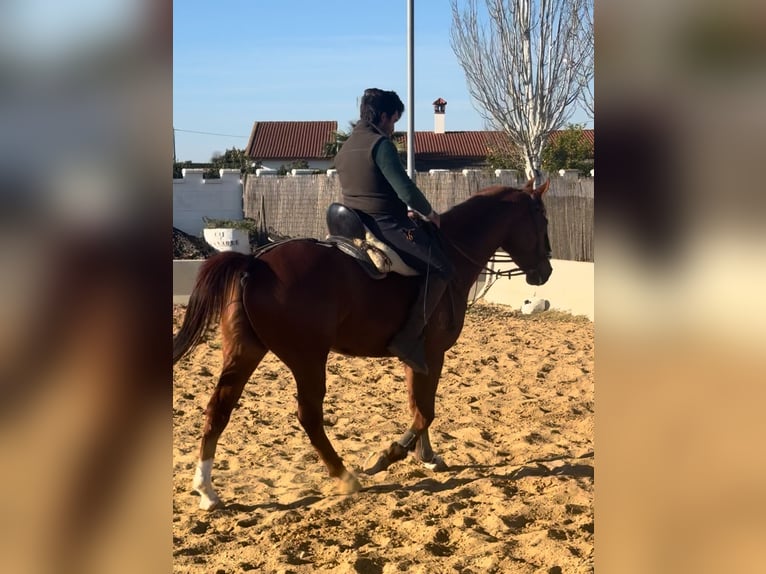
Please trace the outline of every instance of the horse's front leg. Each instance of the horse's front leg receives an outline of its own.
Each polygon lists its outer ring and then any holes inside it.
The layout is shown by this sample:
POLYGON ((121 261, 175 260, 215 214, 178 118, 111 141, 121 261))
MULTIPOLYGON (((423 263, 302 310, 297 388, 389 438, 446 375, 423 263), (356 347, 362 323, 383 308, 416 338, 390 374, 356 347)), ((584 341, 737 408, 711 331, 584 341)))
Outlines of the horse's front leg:
POLYGON ((414 451, 415 456, 424 466, 430 470, 441 471, 447 470, 448 467, 441 456, 434 453, 430 441, 428 429, 426 429, 418 438, 414 451))
POLYGON ((392 443, 388 449, 376 455, 371 456, 365 463, 364 469, 367 474, 374 474, 386 469, 391 464, 405 458, 411 450, 418 459, 429 465, 438 459, 438 464, 428 468, 434 469, 444 467, 443 463, 433 452, 428 434, 428 428, 435 417, 435 397, 443 363, 443 353, 429 361, 429 375, 415 373, 410 367, 405 366, 410 411, 413 417, 412 426, 398 440, 392 443))

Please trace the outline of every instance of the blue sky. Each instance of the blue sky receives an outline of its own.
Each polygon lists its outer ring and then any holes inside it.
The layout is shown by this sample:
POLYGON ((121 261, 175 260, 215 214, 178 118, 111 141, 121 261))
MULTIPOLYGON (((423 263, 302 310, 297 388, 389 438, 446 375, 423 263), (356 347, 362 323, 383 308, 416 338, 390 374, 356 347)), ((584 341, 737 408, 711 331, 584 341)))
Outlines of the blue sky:
MULTIPOLYGON (((179 161, 208 162, 213 154, 232 147, 244 148, 254 121, 336 120, 343 131, 358 117, 357 99, 368 86, 395 90, 407 105, 406 0, 243 1, 233 0, 207 1, 183 0, 174 2, 173 71, 174 92, 173 99, 176 155, 179 161)), ((433 101, 440 97, 447 100, 446 130, 484 130, 484 120, 473 106, 464 75, 450 46, 451 9, 449 0, 415 0, 415 32, 415 130, 433 130, 433 101)), ((396 128, 406 130, 408 108, 396 128)), ((579 112, 570 121, 588 122, 579 112)))

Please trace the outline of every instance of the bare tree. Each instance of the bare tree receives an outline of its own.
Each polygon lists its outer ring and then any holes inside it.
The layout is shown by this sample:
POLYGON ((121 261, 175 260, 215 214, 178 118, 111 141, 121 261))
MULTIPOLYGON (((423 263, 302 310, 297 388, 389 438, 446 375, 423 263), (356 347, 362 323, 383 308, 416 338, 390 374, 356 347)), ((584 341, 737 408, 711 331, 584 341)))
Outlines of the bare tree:
POLYGON ((479 12, 476 0, 467 0, 465 9, 459 10, 457 0, 451 0, 452 14, 451 45, 465 74, 469 90, 485 120, 495 129, 505 132, 524 154, 527 176, 539 179, 542 149, 549 134, 564 127, 574 111, 583 86, 584 68, 592 64, 592 46, 588 46, 585 18, 589 3, 592 14, 592 0, 484 0, 485 11, 479 12))
POLYGON ((594 35, 593 0, 584 0, 584 9, 582 14, 584 29, 583 40, 586 44, 587 49, 584 54, 585 59, 584 64, 581 68, 581 91, 579 97, 579 102, 583 111, 587 113, 592 121, 594 118, 594 111, 595 105, 593 89, 594 73, 594 35))

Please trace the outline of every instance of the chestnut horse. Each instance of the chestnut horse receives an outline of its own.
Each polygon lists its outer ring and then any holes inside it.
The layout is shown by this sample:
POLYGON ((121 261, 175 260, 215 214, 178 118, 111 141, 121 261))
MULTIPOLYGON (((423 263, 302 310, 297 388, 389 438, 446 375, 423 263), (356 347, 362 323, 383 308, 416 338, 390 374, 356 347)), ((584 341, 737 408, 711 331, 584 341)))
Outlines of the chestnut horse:
MULTIPOLYGON (((417 293, 419 279, 391 273, 381 280, 373 280, 353 258, 332 247, 312 239, 292 239, 254 256, 225 251, 209 258, 200 269, 180 331, 173 339, 174 363, 200 342, 206 330, 219 316, 223 345, 223 368, 208 405, 193 488, 201 495, 201 509, 212 509, 221 503, 211 483, 211 470, 217 442, 249 378, 268 351, 272 351, 292 371, 297 387, 297 418, 343 494, 357 491, 362 487, 334 449, 323 429, 323 401, 326 391, 326 362, 330 351, 353 356, 378 357, 391 356, 385 346, 404 322, 417 293)), ((457 340, 463 325, 469 291, 493 253, 500 247, 509 254, 529 284, 542 285, 552 273, 545 209, 541 198, 549 182, 535 189, 532 180, 522 189, 496 186, 484 189, 441 215, 441 241, 455 268, 455 277, 424 331, 428 375, 418 374, 405 365, 412 424, 406 433, 363 470, 371 475, 406 457, 410 450, 424 463, 439 461, 431 449, 427 430, 434 418, 435 396, 446 352, 457 340)))

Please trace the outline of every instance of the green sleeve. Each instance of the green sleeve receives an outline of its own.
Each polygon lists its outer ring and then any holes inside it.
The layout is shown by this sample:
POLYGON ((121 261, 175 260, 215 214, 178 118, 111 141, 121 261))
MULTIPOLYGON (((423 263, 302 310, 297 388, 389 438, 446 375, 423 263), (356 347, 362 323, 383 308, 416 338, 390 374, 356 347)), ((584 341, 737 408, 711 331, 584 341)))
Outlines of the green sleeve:
POLYGON ((382 138, 373 150, 373 157, 375 162, 400 199, 410 207, 425 216, 429 215, 433 210, 427 199, 407 174, 402 165, 395 147, 390 140, 382 138))

